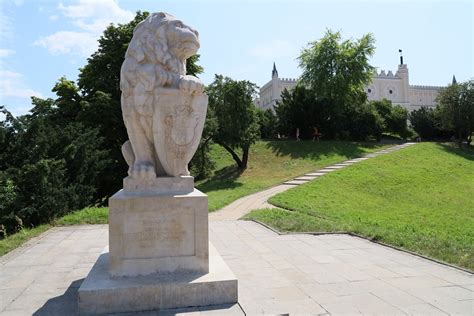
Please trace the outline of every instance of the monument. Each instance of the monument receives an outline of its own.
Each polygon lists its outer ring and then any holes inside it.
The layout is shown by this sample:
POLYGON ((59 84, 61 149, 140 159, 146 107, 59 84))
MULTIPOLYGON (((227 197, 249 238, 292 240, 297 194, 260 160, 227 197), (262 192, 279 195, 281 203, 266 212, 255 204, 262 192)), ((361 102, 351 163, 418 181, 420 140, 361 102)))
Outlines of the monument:
POLYGON ((122 147, 123 155, 129 166, 128 175, 124 180, 122 189, 109 199, 109 248, 102 253, 78 291, 79 311, 84 314, 124 312, 233 303, 237 303, 237 279, 208 240, 208 203, 206 195, 194 188, 194 180, 188 170, 188 164, 199 145, 207 110, 208 98, 203 92, 204 87, 197 77, 186 75, 186 59, 194 55, 200 47, 198 32, 167 13, 153 13, 135 27, 122 67, 120 84, 122 112, 129 139, 122 147))

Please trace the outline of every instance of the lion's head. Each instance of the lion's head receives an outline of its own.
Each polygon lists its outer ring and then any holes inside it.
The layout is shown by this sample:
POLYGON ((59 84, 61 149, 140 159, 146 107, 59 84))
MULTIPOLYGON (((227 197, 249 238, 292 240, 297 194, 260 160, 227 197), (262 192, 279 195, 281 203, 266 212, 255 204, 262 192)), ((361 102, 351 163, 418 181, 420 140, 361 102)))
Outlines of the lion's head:
POLYGON ((185 67, 186 59, 194 55, 200 47, 198 35, 197 31, 186 25, 172 15, 161 12, 159 13, 153 13, 135 27, 132 40, 126 53, 126 57, 132 57, 136 59, 138 63, 157 63, 162 64, 165 70, 181 75, 185 75, 186 69, 185 67))

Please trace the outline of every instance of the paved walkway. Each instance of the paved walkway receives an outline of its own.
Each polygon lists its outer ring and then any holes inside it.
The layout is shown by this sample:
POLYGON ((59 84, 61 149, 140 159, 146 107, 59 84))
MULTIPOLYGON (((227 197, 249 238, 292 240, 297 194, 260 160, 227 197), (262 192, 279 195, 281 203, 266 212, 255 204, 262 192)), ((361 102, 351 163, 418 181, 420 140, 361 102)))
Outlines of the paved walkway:
POLYGON ((405 143, 400 145, 396 145, 380 151, 368 154, 362 157, 349 160, 329 166, 325 167, 321 169, 287 181, 280 185, 275 186, 263 191, 258 192, 241 198, 218 211, 213 212, 209 214, 209 221, 237 220, 253 210, 264 208, 272 208, 273 206, 267 202, 269 198, 277 194, 299 185, 315 179, 333 171, 344 168, 356 163, 381 155, 387 154, 407 147, 417 143, 405 143))
MULTIPOLYGON (((474 315, 474 277, 468 273, 348 235, 279 235, 256 223, 243 221, 221 221, 210 223, 210 240, 239 279, 239 304, 214 308, 172 310, 165 312, 146 312, 133 315, 173 315, 186 312, 192 315, 230 315, 289 314, 294 315, 341 314, 367 314, 392 315, 415 314, 445 315, 449 314, 474 315)), ((108 225, 91 225, 53 228, 25 247, 20 248, 0 259, 0 315, 75 315, 77 311, 77 290, 108 241, 108 225)))

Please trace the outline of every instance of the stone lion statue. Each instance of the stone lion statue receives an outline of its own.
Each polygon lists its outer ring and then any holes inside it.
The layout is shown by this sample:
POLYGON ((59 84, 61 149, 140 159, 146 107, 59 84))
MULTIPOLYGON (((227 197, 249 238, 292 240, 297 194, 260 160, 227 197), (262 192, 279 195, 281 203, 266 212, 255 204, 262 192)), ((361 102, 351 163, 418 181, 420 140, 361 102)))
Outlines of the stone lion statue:
POLYGON ((170 14, 161 12, 152 14, 136 26, 121 69, 120 80, 122 112, 129 138, 122 147, 122 152, 129 166, 128 176, 137 179, 152 179, 158 176, 175 176, 190 175, 187 166, 197 148, 202 132, 207 106, 207 97, 203 93, 204 86, 197 77, 186 75, 186 59, 194 55, 200 47, 198 32, 170 14))

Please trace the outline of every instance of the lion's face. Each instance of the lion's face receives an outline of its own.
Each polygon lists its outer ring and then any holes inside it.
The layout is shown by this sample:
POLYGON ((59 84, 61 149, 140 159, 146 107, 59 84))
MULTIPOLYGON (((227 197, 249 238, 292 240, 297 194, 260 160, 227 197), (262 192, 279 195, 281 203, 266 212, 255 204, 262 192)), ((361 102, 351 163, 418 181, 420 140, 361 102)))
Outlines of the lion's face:
POLYGON ((199 42, 198 33, 197 31, 186 25, 179 20, 175 19, 168 22, 166 26, 166 34, 169 50, 171 54, 178 57, 179 59, 184 60, 196 54, 200 46, 199 42))

